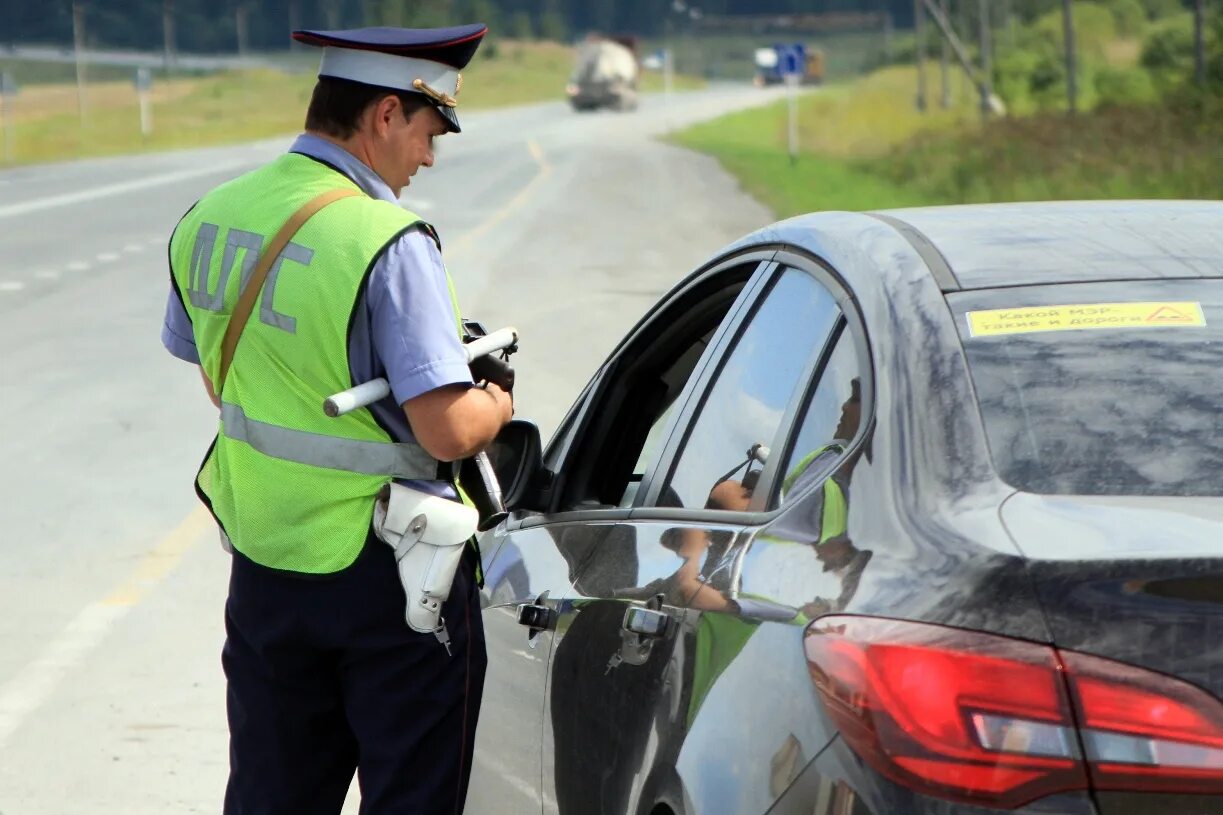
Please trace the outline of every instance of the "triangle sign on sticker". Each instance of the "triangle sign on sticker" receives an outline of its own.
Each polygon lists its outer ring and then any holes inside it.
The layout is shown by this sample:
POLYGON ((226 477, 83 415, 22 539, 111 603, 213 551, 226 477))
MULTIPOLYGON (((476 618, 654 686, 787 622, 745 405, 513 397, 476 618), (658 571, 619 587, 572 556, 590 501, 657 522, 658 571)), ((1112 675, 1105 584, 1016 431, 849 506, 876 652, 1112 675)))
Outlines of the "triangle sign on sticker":
POLYGON ((1195 317, 1184 313, 1169 306, 1162 306, 1153 312, 1146 318, 1146 322, 1151 323, 1170 323, 1191 324, 1196 322, 1195 317))

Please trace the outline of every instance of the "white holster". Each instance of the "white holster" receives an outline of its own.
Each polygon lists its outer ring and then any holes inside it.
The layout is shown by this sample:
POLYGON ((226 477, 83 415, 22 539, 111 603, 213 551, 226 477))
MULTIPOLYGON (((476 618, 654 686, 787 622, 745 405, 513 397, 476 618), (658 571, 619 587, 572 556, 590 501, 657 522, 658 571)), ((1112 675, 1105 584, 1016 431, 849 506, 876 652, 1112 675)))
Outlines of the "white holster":
POLYGON ((410 628, 421 633, 437 633, 442 624, 439 620, 442 605, 449 595, 463 552, 464 543, 476 532, 479 515, 474 508, 391 482, 385 487, 376 499, 372 527, 379 538, 394 548, 400 578, 407 598, 405 618, 410 628))

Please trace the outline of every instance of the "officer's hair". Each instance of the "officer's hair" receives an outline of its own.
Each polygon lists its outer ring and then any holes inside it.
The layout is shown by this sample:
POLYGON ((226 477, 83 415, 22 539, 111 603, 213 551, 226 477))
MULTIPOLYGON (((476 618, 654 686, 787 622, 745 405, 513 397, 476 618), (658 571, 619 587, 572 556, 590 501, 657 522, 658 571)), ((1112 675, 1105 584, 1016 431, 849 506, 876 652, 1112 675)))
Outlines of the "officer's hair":
POLYGON ((407 119, 431 103, 421 94, 394 90, 343 79, 328 77, 320 77, 313 91, 311 100, 307 111, 305 125, 306 130, 318 132, 337 138, 346 139, 356 132, 361 115, 370 105, 389 95, 396 96, 400 101, 407 119))

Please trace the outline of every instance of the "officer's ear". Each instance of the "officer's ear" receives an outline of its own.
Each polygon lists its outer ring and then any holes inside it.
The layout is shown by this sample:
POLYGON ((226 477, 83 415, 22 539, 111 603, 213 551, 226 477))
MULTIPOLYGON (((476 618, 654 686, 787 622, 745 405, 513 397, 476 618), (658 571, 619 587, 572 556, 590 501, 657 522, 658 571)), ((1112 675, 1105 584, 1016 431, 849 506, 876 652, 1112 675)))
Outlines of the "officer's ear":
POLYGON ((400 100, 393 94, 388 93, 379 97, 371 103, 366 113, 368 117, 367 122, 373 134, 384 137, 389 131, 395 119, 403 116, 400 100))

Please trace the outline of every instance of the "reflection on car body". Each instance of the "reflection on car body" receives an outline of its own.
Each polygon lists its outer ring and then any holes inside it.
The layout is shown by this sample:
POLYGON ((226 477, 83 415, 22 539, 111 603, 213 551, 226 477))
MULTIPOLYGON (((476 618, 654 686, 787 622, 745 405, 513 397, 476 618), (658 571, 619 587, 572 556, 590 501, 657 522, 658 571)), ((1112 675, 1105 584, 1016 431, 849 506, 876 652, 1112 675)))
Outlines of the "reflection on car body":
POLYGON ((780 222, 725 249, 666 296, 620 344, 581 395, 541 457, 524 422, 512 425, 493 453, 507 476, 511 518, 484 538, 489 675, 467 811, 478 813, 815 813, 819 815, 1001 812, 1118 815, 1223 810, 1223 413, 1223 203, 1024 204, 812 216, 780 222), (1110 309, 1114 323, 1079 329, 1029 315, 1088 306, 1110 309), (544 608, 546 624, 518 625, 519 606, 544 608))

